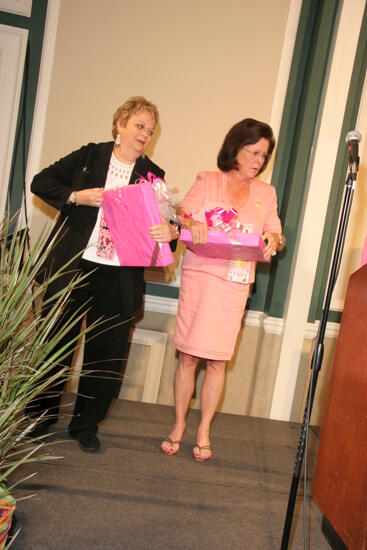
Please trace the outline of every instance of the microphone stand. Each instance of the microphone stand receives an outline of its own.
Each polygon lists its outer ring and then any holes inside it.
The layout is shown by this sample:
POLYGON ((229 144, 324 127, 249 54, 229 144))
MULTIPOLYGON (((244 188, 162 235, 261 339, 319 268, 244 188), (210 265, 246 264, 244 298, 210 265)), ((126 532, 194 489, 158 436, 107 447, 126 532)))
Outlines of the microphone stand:
POLYGON ((322 364, 324 349, 324 338, 330 306, 332 294, 336 281, 339 270, 346 233, 354 192, 359 159, 353 161, 350 157, 349 162, 349 170, 345 186, 345 192, 343 206, 340 218, 336 242, 323 311, 318 329, 315 347, 311 363, 311 376, 307 395, 302 427, 296 457, 293 476, 289 494, 288 506, 285 520, 281 544, 281 550, 287 550, 288 546, 293 515, 301 472, 309 424, 318 377, 322 364))

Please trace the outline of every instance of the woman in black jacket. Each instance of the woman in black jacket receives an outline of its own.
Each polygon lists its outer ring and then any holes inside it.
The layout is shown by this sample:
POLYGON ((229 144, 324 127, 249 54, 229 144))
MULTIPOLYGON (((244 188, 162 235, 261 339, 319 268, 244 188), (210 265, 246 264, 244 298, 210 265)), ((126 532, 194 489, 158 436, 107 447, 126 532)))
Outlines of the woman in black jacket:
MULTIPOLYGON (((144 153, 152 138, 159 116, 156 106, 142 97, 135 96, 126 101, 114 114, 112 132, 114 142, 87 145, 61 159, 35 176, 31 185, 31 191, 60 212, 54 231, 61 229, 61 234, 47 259, 46 270, 43 276, 50 276, 72 259, 71 264, 61 277, 49 285, 46 298, 51 297, 70 282, 76 270, 89 274, 86 284, 72 292, 65 315, 69 317, 89 300, 86 318, 87 326, 100 319, 113 319, 103 324, 103 333, 98 334, 98 328, 86 338, 84 348, 83 369, 94 371, 91 375, 81 376, 74 412, 69 427, 69 435, 78 441, 81 449, 87 452, 99 452, 100 442, 97 436, 98 425, 104 418, 112 401, 126 348, 133 315, 140 307, 144 288, 143 267, 121 267, 111 241, 102 208, 104 190, 135 183, 150 172, 159 177, 164 178, 164 171, 152 162, 144 153)), ((57 421, 61 394, 58 392, 40 399, 31 411, 37 415, 47 410, 50 414, 39 427, 34 435, 46 433, 50 425, 57 421)), ((150 231, 152 238, 159 242, 170 242, 177 238, 178 234, 176 225, 163 221, 161 225, 153 226, 150 231)), ((81 322, 67 334, 68 341, 80 332, 81 322)))

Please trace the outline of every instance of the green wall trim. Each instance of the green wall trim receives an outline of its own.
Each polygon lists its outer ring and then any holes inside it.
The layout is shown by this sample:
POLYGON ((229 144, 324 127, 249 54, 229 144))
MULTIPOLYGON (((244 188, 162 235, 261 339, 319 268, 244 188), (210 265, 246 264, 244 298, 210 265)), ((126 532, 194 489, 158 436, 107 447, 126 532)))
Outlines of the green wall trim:
POLYGON ((272 181, 277 190, 279 211, 287 241, 286 250, 273 261, 271 266, 258 266, 255 289, 249 304, 249 309, 266 311, 272 317, 283 318, 293 260, 296 252, 297 237, 302 223, 303 206, 307 191, 307 178, 310 159, 327 72, 329 56, 339 8, 339 0, 304 0, 302 5, 292 61, 273 172, 272 181))
MULTIPOLYGON (((361 26, 361 30, 358 42, 356 55, 350 84, 345 112, 334 171, 331 190, 319 256, 308 320, 313 323, 316 319, 321 319, 324 298, 328 282, 329 270, 331 265, 335 239, 338 228, 339 215, 344 194, 348 160, 348 153, 345 141, 345 137, 349 131, 355 129, 367 67, 367 6, 366 6, 361 26)), ((356 185, 360 184, 357 177, 356 185)))
POLYGON ((22 204, 24 180, 29 148, 34 112, 43 42, 44 31, 47 8, 47 0, 42 1, 33 1, 32 6, 31 17, 25 17, 0 11, 0 24, 26 29, 29 31, 24 75, 28 75, 27 83, 23 77, 23 82, 19 108, 11 171, 9 179, 10 203, 7 208, 12 212, 19 210, 22 204), (25 106, 25 121, 23 117, 24 110, 25 106), (26 97, 24 102, 25 92, 26 97))
POLYGON ((341 323, 342 313, 341 311, 331 310, 329 310, 328 317, 328 322, 339 323, 339 324, 341 323))
POLYGON ((153 296, 168 298, 178 299, 179 291, 178 287, 168 285, 153 283, 145 282, 145 294, 153 296))
MULTIPOLYGON (((4 25, 22 28, 26 29, 30 29, 31 25, 31 17, 23 16, 10 13, 0 10, 0 23, 4 25)), ((34 0, 32 4, 35 4, 34 0)), ((31 16, 33 15, 31 12, 31 16)), ((32 11, 33 13, 33 8, 32 11)))

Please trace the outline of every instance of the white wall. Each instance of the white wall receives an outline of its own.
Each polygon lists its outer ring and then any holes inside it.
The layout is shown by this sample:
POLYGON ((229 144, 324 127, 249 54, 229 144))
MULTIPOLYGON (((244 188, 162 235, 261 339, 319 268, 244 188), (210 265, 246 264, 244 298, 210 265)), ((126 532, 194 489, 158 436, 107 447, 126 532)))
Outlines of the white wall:
MULTIPOLYGON (((215 168, 217 153, 225 134, 235 122, 248 116, 270 122, 289 8, 291 0, 260 0, 255 3, 251 0, 228 0, 225 4, 208 0, 188 0, 184 3, 174 0, 157 0, 153 2, 118 0, 62 0, 60 8, 44 133, 39 165, 43 167, 87 142, 110 140, 112 115, 118 105, 132 95, 144 95, 158 105, 161 117, 161 126, 151 152, 154 160, 166 170, 167 180, 179 188, 181 196, 187 191, 199 170, 215 168)), ((38 230, 43 219, 36 201, 33 225, 38 230)))

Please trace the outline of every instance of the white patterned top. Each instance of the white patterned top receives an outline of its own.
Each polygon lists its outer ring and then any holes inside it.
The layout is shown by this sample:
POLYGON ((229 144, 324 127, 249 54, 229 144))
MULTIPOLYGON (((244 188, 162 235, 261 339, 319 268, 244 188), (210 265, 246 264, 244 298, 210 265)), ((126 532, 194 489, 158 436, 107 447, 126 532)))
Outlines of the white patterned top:
MULTIPOLYGON (((129 164, 120 162, 112 152, 104 190, 122 187, 129 184, 130 179, 135 163, 129 164)), ((89 240, 87 247, 82 256, 86 260, 107 265, 113 265, 120 266, 116 252, 114 254, 114 258, 110 259, 99 256, 96 252, 101 218, 102 212, 102 208, 99 208, 97 220, 89 240)))

